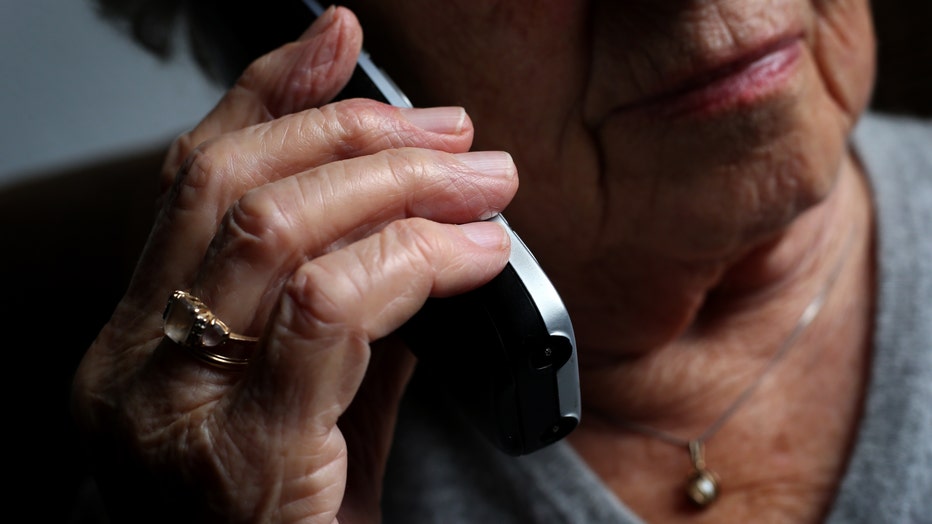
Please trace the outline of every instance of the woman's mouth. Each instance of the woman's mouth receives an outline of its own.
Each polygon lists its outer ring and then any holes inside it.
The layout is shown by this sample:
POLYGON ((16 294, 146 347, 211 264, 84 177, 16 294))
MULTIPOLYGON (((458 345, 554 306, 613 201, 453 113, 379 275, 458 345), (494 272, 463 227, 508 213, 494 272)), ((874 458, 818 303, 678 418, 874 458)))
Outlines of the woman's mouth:
POLYGON ((794 74, 803 52, 801 36, 782 39, 764 46, 752 52, 727 61, 722 65, 694 74, 666 89, 662 89, 659 93, 620 108, 621 112, 644 111, 663 117, 696 116, 708 116, 732 109, 751 106, 781 89, 794 74))

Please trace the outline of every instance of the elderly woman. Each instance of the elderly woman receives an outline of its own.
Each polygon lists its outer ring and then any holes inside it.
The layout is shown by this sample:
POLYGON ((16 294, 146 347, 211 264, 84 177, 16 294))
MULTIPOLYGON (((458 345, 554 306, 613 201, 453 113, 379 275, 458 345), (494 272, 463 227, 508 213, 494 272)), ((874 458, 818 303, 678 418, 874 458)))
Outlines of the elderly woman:
POLYGON ((873 86, 874 48, 868 0, 668 1, 354 1, 326 11, 299 38, 252 63, 213 111, 174 144, 162 170, 162 206, 128 291, 81 364, 74 386, 75 414, 89 442, 102 495, 115 521, 436 522, 918 522, 932 514, 932 428, 930 424, 932 244, 916 238, 932 217, 930 129, 868 116, 857 128, 873 86), (433 389, 411 376, 415 361, 393 334, 431 296, 450 296, 479 286, 499 273, 508 259, 509 239, 500 225, 482 220, 506 208, 508 217, 551 277, 572 315, 578 342, 584 421, 566 440, 518 460, 490 448, 433 389), (167 297, 180 288, 202 301, 241 338, 221 349, 249 361, 241 371, 211 366, 163 335, 162 314, 167 297), (347 81, 363 41, 357 14, 368 31, 367 46, 420 108, 401 109, 362 99, 329 103, 347 81))

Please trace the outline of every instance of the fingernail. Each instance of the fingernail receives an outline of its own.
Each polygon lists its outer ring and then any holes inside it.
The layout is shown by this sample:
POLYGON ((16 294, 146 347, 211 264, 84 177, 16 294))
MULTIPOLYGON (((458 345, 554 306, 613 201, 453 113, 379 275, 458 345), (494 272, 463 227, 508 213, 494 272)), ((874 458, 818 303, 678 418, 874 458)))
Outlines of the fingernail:
POLYGON ((416 126, 430 132, 445 134, 457 134, 462 131, 466 118, 465 110, 461 107, 434 107, 432 108, 405 108, 401 109, 401 114, 410 122, 416 126))
POLYGON ((458 226, 465 236, 475 244, 488 249, 501 249, 506 243, 507 234, 503 226, 496 222, 475 222, 460 225, 458 226))
POLYGON ((297 40, 300 41, 305 41, 326 31, 331 26, 335 19, 334 15, 336 10, 335 6, 332 5, 324 11, 311 25, 297 40))
POLYGON ((516 171, 513 159, 509 153, 500 151, 477 151, 457 154, 456 158, 471 169, 475 170, 487 175, 504 177, 513 175, 516 171))

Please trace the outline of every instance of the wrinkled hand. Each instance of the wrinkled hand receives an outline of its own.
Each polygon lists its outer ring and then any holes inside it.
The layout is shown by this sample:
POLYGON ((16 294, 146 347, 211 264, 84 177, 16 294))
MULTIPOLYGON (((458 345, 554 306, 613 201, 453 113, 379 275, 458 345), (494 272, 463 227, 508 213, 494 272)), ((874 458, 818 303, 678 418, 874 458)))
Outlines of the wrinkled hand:
POLYGON ((165 164, 163 205, 127 294, 83 360, 74 384, 74 412, 88 440, 104 497, 116 521, 145 522, 224 521, 377 522, 381 481, 399 399, 412 367, 412 358, 387 336, 413 315, 429 295, 451 295, 480 285, 499 272, 508 259, 509 239, 498 224, 475 222, 503 209, 518 185, 512 159, 505 153, 468 153, 472 138, 471 122, 461 108, 400 109, 361 99, 327 104, 350 76, 363 38, 354 16, 345 9, 330 9, 297 41, 256 61, 197 128, 177 139, 165 164), (241 372, 210 367, 162 336, 161 313, 173 289, 188 289, 237 332, 260 337, 248 366, 241 372))

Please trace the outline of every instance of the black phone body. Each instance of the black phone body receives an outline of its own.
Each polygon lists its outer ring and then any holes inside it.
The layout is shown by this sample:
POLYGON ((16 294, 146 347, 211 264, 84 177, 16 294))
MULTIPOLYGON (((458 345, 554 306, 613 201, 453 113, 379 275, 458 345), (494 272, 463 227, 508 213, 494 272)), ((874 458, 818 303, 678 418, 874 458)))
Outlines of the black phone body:
MULTIPOLYGON (((569 315, 556 290, 530 251, 502 216, 489 219, 501 223, 509 233, 512 247, 508 265, 496 278, 474 291, 448 298, 430 298, 425 306, 398 331, 436 383, 441 384, 473 425, 501 450, 512 455, 527 454, 563 438, 579 424, 581 412, 575 337, 569 315)), ((351 80, 338 98, 360 97, 373 99, 401 107, 412 107, 410 101, 386 74, 374 65, 367 53, 363 52, 351 80)), ((321 6, 312 0, 304 1, 317 17, 323 12, 321 6)))

